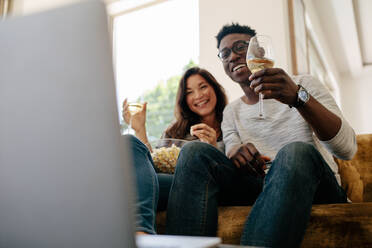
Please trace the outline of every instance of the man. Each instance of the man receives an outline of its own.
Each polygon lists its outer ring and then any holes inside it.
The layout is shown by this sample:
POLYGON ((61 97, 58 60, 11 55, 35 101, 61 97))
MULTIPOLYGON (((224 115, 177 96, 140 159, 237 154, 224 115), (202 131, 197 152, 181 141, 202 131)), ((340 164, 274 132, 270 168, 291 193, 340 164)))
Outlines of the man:
POLYGON ((340 186, 340 179, 332 155, 342 159, 351 159, 356 151, 355 133, 344 119, 334 100, 320 83, 311 76, 290 77, 281 68, 270 68, 252 74, 247 67, 245 59, 250 38, 257 33, 247 26, 234 24, 224 26, 217 35, 218 54, 227 75, 241 87, 244 95, 230 104, 225 108, 222 127, 227 157, 206 144, 196 142, 183 146, 185 150, 178 163, 168 205, 167 220, 168 232, 172 234, 199 235, 214 236, 216 232, 218 214, 217 207, 223 204, 254 204, 244 228, 240 244, 263 247, 300 247, 310 215, 312 204, 338 203, 347 202, 346 194, 340 186), (266 119, 258 120, 258 93, 263 93, 266 119), (270 169, 264 174, 266 156, 273 160, 270 169))

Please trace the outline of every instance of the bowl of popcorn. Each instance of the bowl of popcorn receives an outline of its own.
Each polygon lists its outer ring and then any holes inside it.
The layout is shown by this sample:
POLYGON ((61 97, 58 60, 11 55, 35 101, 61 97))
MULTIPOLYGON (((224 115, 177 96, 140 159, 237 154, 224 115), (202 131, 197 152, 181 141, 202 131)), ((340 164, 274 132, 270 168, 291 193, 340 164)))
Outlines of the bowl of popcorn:
POLYGON ((164 173, 172 174, 174 173, 178 157, 182 146, 188 142, 187 140, 177 139, 166 138, 157 140, 151 142, 152 150, 151 154, 154 164, 158 171, 164 173))

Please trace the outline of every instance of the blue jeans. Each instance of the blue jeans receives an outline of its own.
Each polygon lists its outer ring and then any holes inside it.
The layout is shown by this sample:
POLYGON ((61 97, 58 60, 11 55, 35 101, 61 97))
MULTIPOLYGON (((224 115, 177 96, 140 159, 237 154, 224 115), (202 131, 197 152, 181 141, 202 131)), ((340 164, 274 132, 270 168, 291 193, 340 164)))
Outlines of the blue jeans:
POLYGON ((310 215, 312 203, 343 203, 347 201, 346 193, 338 184, 334 174, 317 150, 311 145, 300 142, 288 144, 279 151, 269 171, 264 180, 242 174, 225 155, 210 145, 199 142, 192 142, 185 145, 179 157, 168 202, 167 217, 167 234, 215 236, 217 231, 218 205, 249 205, 254 204, 249 216, 246 221, 241 239, 241 244, 246 245, 265 247, 297 247, 301 244, 310 215))
POLYGON ((125 135, 125 138, 130 140, 132 154, 137 187, 136 216, 136 231, 141 231, 152 234, 156 233, 155 229, 156 211, 166 209, 170 189, 173 179, 173 175, 160 173, 156 173, 151 155, 147 147, 138 139, 134 136, 130 135, 125 135))

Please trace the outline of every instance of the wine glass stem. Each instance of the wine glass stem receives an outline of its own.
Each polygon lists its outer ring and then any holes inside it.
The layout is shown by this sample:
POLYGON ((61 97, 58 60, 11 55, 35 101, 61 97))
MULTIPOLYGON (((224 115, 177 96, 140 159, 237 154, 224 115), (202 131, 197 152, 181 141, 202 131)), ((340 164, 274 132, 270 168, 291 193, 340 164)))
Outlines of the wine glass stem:
POLYGON ((263 94, 261 93, 259 93, 259 118, 264 118, 263 102, 263 94))

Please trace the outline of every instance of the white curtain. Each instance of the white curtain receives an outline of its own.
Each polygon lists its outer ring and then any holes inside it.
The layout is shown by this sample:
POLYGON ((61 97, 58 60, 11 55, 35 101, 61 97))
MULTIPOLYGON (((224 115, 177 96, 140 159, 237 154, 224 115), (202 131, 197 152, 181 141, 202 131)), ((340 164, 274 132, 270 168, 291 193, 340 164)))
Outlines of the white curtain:
POLYGON ((7 16, 10 12, 12 4, 12 0, 0 0, 0 19, 3 19, 7 17, 7 16))

